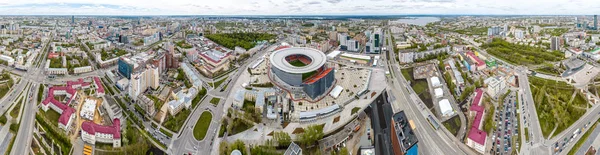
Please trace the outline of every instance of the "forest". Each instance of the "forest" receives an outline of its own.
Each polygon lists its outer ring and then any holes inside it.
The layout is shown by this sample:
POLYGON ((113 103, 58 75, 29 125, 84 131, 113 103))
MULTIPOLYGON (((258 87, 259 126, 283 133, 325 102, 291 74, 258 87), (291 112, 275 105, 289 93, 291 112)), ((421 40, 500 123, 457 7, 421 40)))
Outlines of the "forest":
POLYGON ((488 44, 484 44, 482 47, 486 49, 487 53, 516 65, 531 65, 542 64, 548 61, 559 61, 564 59, 564 54, 558 51, 548 51, 544 49, 540 48, 533 47, 526 45, 519 45, 510 43, 501 39, 495 38, 492 42, 488 44))
POLYGON ((277 36, 273 34, 263 33, 254 33, 248 32, 250 33, 231 33, 209 34, 205 36, 205 37, 209 39, 218 44, 230 49, 234 49, 237 46, 241 47, 247 50, 255 46, 257 41, 269 40, 273 39, 277 36))

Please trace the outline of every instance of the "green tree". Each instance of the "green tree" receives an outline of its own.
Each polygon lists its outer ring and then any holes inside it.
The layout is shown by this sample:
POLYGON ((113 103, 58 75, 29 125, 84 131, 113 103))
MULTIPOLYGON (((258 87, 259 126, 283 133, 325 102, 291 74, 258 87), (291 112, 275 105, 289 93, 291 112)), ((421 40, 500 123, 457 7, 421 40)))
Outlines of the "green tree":
POLYGON ((343 147, 340 151, 339 155, 349 155, 349 152, 347 148, 345 147, 343 147))
POLYGON ((278 146, 289 146, 291 142, 291 138, 287 132, 281 131, 277 131, 279 132, 275 132, 273 133, 274 137, 273 135, 275 141, 280 145, 278 146))
POLYGON ((309 125, 308 127, 304 128, 304 133, 299 136, 299 140, 302 144, 306 146, 314 144, 314 143, 323 138, 324 135, 323 130, 323 126, 317 125, 309 125))

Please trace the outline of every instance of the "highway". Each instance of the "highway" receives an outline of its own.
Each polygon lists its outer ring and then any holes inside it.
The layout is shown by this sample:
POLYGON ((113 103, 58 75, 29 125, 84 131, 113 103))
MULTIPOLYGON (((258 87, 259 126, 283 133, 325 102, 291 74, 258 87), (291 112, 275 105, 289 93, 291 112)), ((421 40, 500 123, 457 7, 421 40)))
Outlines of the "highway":
POLYGON ((11 151, 11 155, 18 155, 27 154, 31 145, 33 128, 35 121, 35 114, 37 110, 36 101, 37 103, 37 95, 39 84, 35 84, 35 86, 30 86, 29 89, 25 88, 28 92, 23 94, 26 99, 24 101, 24 106, 23 110, 21 114, 20 126, 14 142, 14 146, 11 151))
MULTIPOLYGON (((463 154, 477 154, 468 147, 446 129, 437 118, 436 120, 441 127, 437 130, 432 127, 426 117, 430 115, 434 116, 425 106, 421 100, 412 92, 410 87, 407 83, 400 71, 400 67, 396 61, 394 52, 389 52, 390 56, 390 60, 388 60, 388 65, 391 65, 391 69, 390 74, 394 75, 393 79, 388 79, 388 85, 393 93, 390 93, 397 101, 392 104, 394 111, 405 110, 408 118, 414 120, 416 127, 415 133, 419 139, 419 151, 423 154, 450 154, 454 155, 463 154)), ((393 49, 390 44, 387 49, 393 49)))

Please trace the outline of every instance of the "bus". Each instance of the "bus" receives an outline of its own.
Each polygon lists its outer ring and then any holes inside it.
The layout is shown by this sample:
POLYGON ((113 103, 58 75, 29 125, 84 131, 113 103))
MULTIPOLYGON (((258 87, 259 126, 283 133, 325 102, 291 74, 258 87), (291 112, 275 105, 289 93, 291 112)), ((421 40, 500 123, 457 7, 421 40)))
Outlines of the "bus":
POLYGON ((432 126, 435 130, 439 129, 439 125, 431 115, 428 115, 427 121, 428 119, 428 121, 432 126))

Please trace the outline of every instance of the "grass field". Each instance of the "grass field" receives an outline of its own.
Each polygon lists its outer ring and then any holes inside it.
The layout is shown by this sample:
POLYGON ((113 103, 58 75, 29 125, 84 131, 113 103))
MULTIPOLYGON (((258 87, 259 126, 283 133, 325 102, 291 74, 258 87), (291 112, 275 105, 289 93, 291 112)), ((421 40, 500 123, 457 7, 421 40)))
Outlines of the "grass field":
POLYGON ((195 139, 198 140, 203 140, 205 137, 208 129, 210 125, 212 119, 212 115, 210 112, 206 111, 202 113, 195 126, 193 131, 195 139))
POLYGON ((305 64, 299 60, 295 60, 290 62, 289 63, 293 66, 298 67, 302 67, 307 65, 305 64))
POLYGON ((57 127, 58 123, 58 120, 60 116, 61 115, 57 112, 51 109, 49 109, 49 110, 45 112, 42 110, 41 112, 43 115, 44 116, 49 120, 50 120, 52 125, 56 125, 57 127))
POLYGON ((223 83, 228 77, 224 77, 224 78, 220 80, 213 83, 208 83, 213 87, 217 87, 223 83))
POLYGON ((455 116, 449 119, 444 122, 443 123, 443 124, 452 134, 456 136, 460 127, 460 122, 461 124, 460 118, 457 116, 455 116))
POLYGON ((215 98, 217 97, 213 98, 210 100, 210 104, 211 103, 215 105, 218 105, 219 101, 220 103, 220 98, 215 98))
POLYGON ((540 123, 544 137, 554 136, 560 133, 567 128, 582 116, 586 112, 586 108, 590 105, 580 92, 572 86, 564 82, 549 80, 531 76, 529 79, 531 84, 530 86, 540 123), (550 136, 551 132, 556 128, 556 131, 550 136))
POLYGON ((356 113, 360 110, 360 107, 354 107, 351 111, 351 113, 352 115, 356 113))

